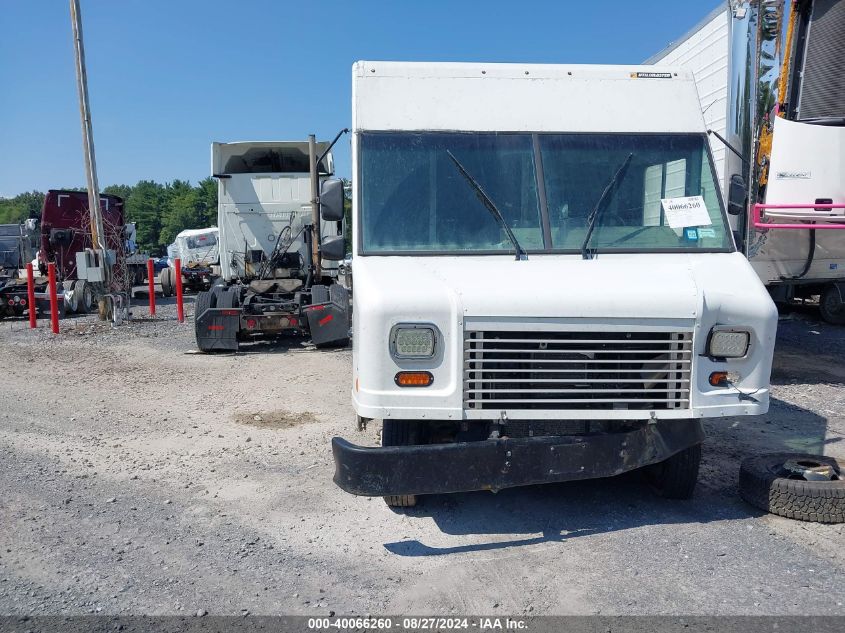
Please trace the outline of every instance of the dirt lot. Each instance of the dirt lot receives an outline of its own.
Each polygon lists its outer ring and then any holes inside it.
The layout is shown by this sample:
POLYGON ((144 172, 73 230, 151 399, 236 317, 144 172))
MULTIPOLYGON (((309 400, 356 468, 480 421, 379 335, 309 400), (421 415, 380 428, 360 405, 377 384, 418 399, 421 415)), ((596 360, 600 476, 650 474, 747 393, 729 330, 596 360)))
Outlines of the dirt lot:
POLYGON ((772 408, 765 418, 710 421, 700 484, 693 501, 675 502, 655 498, 635 473, 615 479, 431 498, 407 513, 394 513, 381 500, 351 497, 333 485, 330 438, 341 433, 362 444, 378 442, 378 424, 362 434, 355 432, 349 399, 350 351, 318 351, 298 343, 260 345, 234 356, 194 354, 192 324, 177 325, 173 305, 165 305, 156 320, 142 319, 116 330, 89 317, 65 320, 61 337, 51 337, 45 326, 31 333, 23 322, 0 322, 0 365, 5 366, 0 412, 0 613, 293 614, 432 613, 584 614, 845 614, 845 532, 843 527, 801 523, 759 513, 736 496, 738 460, 757 451, 804 450, 845 458, 845 330, 816 323, 812 311, 781 319, 772 408))

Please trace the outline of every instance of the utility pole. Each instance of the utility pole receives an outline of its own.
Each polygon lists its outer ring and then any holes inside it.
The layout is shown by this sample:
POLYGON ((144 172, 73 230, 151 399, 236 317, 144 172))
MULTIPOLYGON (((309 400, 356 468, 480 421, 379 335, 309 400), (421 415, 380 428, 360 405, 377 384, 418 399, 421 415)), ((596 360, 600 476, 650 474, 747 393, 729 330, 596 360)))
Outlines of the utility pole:
POLYGON ((83 147, 86 173, 90 223, 92 242, 95 250, 99 250, 100 264, 103 268, 106 292, 110 291, 111 267, 107 261, 107 246, 104 231, 97 176, 93 136, 88 90, 80 6, 79 0, 70 0, 70 8, 73 32, 75 61, 83 139, 83 147))
POLYGON ((321 232, 321 225, 319 207, 319 179, 315 135, 311 134, 308 138, 309 150, 310 177, 311 193, 312 221, 313 226, 312 237, 312 259, 315 271, 314 279, 316 283, 320 283, 321 273, 321 264, 319 251, 321 232))

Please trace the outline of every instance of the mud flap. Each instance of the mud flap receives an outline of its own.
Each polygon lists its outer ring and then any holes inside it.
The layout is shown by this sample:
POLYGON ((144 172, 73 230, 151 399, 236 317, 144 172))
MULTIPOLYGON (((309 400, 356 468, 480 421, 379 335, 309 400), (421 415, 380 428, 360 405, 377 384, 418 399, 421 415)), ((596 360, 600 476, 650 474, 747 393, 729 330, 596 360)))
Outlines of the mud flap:
POLYGON ((195 331, 197 346, 202 351, 238 351, 238 342, 237 338, 240 326, 240 310, 236 305, 236 297, 235 293, 222 288, 215 288, 209 291, 199 293, 196 300, 195 325, 195 331))
POLYGON ((350 322, 348 290, 336 283, 327 288, 323 286, 313 286, 312 291, 312 299, 315 303, 304 308, 311 337, 316 346, 344 345, 348 342, 350 322), (319 303, 317 299, 324 299, 319 303))

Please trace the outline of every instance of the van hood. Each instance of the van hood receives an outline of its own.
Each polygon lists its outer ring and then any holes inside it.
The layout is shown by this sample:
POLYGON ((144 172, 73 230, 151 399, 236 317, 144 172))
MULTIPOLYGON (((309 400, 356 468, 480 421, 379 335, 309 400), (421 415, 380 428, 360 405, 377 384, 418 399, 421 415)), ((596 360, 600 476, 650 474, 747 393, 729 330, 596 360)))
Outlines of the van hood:
POLYGON ((356 289, 366 290, 366 296, 406 316, 418 311, 421 318, 434 307, 442 309, 445 301, 458 312, 470 316, 606 318, 652 318, 695 319, 701 312, 703 302, 728 293, 738 300, 746 293, 765 291, 745 259, 738 253, 678 254, 601 254, 587 261, 576 255, 537 255, 518 262, 511 256, 416 257, 359 257, 354 260, 353 271, 356 289))
MULTIPOLYGON (((755 394, 756 401, 743 401, 734 391, 714 388, 706 381, 710 373, 726 366, 696 353, 691 404, 697 415, 716 416, 763 413, 768 405, 767 390, 777 323, 777 311, 762 283, 741 253, 644 253, 635 254, 600 254, 593 260, 584 260, 578 255, 536 255, 524 262, 505 256, 354 257, 353 262, 353 365, 352 398, 357 415, 368 418, 429 419, 469 419, 464 400, 465 333, 474 329, 510 329, 527 332, 558 328, 609 331, 616 327, 627 333, 648 327, 667 332, 677 328, 692 333, 694 349, 703 351, 707 334, 715 326, 738 327, 751 333, 748 356, 731 362, 730 368, 738 377, 738 386, 755 394), (440 337, 432 359, 416 361, 397 359, 391 351, 391 331, 399 323, 424 323, 436 326, 440 337), (397 388, 394 376, 399 369, 425 369, 433 375, 433 387, 422 391, 397 388)), ((585 410, 521 410, 508 409, 509 418, 534 419, 541 413, 549 419, 580 418, 585 410)), ((648 411, 638 411, 593 411, 593 415, 646 416, 648 411)), ((660 412, 663 417, 691 416, 694 410, 682 409, 660 412)), ((471 413, 476 417, 491 413, 483 411, 471 413)))

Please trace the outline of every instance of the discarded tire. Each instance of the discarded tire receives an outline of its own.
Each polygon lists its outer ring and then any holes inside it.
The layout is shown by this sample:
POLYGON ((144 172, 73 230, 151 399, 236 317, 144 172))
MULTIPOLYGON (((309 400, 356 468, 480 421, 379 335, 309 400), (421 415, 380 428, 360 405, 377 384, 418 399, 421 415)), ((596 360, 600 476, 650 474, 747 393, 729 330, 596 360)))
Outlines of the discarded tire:
POLYGON ((798 520, 828 523, 845 523, 845 479, 836 460, 827 456, 787 453, 776 453, 747 458, 741 464, 739 486, 740 495, 750 504, 774 514, 798 520))

